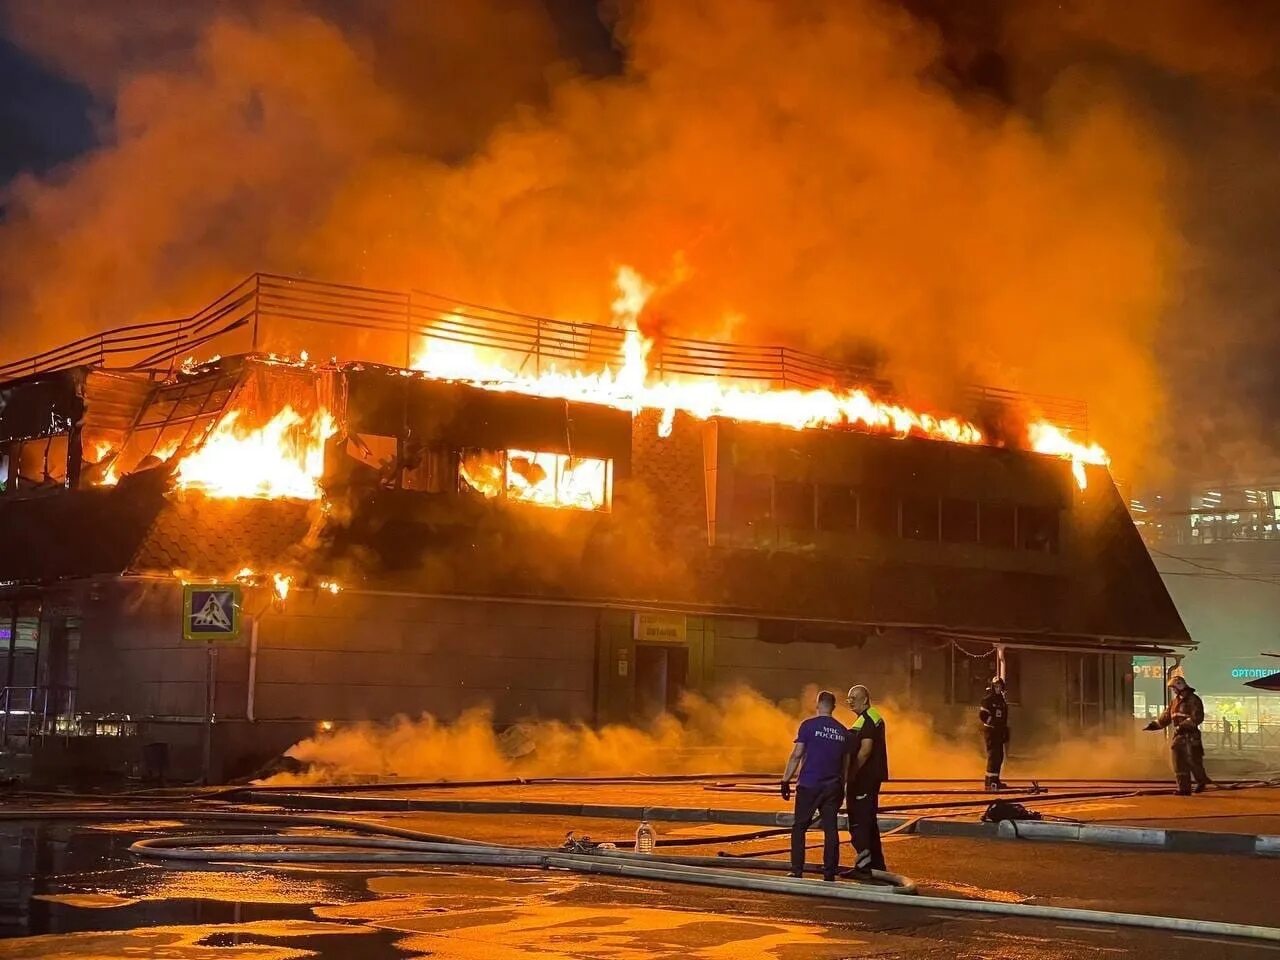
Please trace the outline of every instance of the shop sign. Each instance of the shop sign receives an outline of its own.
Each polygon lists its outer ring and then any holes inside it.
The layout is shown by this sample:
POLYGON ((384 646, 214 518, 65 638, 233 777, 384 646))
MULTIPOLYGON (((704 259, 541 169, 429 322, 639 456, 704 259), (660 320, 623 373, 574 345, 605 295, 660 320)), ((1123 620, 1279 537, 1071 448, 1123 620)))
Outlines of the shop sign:
POLYGON ((634 640, 640 643, 649 643, 684 644, 687 639, 687 620, 685 615, 661 613, 645 613, 637 612, 634 617, 634 640))

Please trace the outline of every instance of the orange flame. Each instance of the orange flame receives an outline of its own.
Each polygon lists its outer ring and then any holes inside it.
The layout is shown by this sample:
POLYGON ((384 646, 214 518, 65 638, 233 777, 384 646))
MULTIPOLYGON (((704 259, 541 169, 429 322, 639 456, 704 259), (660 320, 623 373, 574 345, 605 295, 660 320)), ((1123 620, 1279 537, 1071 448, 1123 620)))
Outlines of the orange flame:
MULTIPOLYGON (((643 408, 660 409, 659 436, 670 436, 677 411, 702 419, 721 416, 737 420, 780 425, 796 429, 845 426, 902 436, 914 435, 967 444, 983 443, 985 439, 979 427, 961 418, 938 416, 878 400, 862 389, 777 389, 766 386, 727 385, 712 379, 649 382, 647 356, 653 343, 638 330, 638 319, 654 289, 631 267, 623 266, 617 273, 618 296, 611 305, 616 322, 626 330, 620 370, 589 374, 551 370, 531 377, 502 362, 499 352, 428 338, 427 345, 414 359, 413 368, 435 378, 468 381, 487 389, 603 404, 636 412, 643 408)), ((1081 490, 1087 486, 1084 464, 1110 465, 1108 454, 1096 443, 1084 444, 1071 439, 1060 427, 1043 420, 1028 425, 1028 445, 1034 451, 1072 461, 1072 471, 1081 490)), ((468 483, 492 497, 501 490, 501 478, 491 477, 468 483)))
POLYGON ((635 412, 647 407, 663 411, 659 433, 669 435, 675 412, 683 412, 702 420, 718 416, 796 428, 847 426, 892 433, 899 436, 920 435, 969 444, 981 443, 984 437, 978 427, 959 418, 935 416, 876 400, 863 390, 780 390, 767 386, 729 386, 713 380, 649 382, 647 358, 653 343, 638 330, 637 321, 654 289, 634 269, 623 266, 616 277, 619 294, 612 305, 615 320, 625 329, 621 368, 589 374, 551 370, 530 377, 501 362, 493 352, 429 338, 427 345, 414 359, 413 368, 433 378, 470 381, 486 389, 603 404, 635 412))
POLYGON ((276 572, 272 574, 273 589, 278 600, 282 602, 287 599, 292 585, 293 577, 276 572))
POLYGON ((198 489, 213 498, 290 498, 310 500, 320 499, 325 441, 336 432, 336 424, 331 414, 323 409, 305 419, 290 406, 286 406, 265 425, 256 429, 242 427, 239 421, 241 411, 234 410, 224 415, 201 446, 179 462, 175 480, 178 489, 198 489))
POLYGON ((1072 440, 1063 429, 1046 421, 1039 421, 1029 424, 1028 435, 1031 447, 1036 452, 1071 460, 1073 474, 1080 490, 1087 489, 1086 464, 1109 466, 1110 458, 1104 449, 1096 443, 1085 444, 1072 440))

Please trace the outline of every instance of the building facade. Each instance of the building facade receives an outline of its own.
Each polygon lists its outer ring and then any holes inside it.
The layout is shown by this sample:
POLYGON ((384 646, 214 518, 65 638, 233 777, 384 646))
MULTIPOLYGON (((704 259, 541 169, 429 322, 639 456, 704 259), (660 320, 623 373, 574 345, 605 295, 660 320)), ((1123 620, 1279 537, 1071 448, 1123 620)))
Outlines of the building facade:
POLYGON ((0 384, 0 629, 7 743, 29 743, 49 768, 113 767, 135 763, 147 744, 165 744, 173 776, 243 774, 314 731, 317 725, 430 713, 445 720, 478 703, 491 706, 498 725, 537 717, 590 724, 635 723, 679 707, 680 695, 745 683, 771 699, 795 698, 806 685, 868 684, 880 697, 926 712, 943 731, 965 727, 989 677, 1004 671, 1023 742, 1131 725, 1134 656, 1171 657, 1191 640, 1106 469, 1089 467, 1082 491, 1068 461, 1012 449, 840 430, 805 430, 628 410, 430 379, 399 368, 362 363, 309 365, 246 354, 165 375, 81 366, 0 384), (314 478, 284 478, 282 491, 229 493, 250 471, 242 464, 221 477, 199 451, 216 449, 234 412, 237 428, 272 431, 287 407, 291 419, 273 435, 314 478), (182 639, 184 583, 242 583, 241 638, 217 645, 182 639))

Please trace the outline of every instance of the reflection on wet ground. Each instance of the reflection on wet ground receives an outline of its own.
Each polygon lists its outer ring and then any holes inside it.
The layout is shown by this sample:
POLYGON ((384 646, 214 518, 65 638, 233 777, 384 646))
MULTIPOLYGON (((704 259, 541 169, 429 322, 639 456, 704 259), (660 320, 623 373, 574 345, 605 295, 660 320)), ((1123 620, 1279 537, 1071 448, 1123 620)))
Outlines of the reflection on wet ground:
POLYGON ((3 904, 0 960, 47 958, 71 960, 139 955, 188 960, 273 960, 316 955, 347 958, 430 956, 438 960, 516 956, 538 960, 571 957, 622 959, 655 957, 730 958, 842 957, 861 941, 854 937, 829 938, 827 925, 754 916, 734 917, 677 906, 643 883, 610 883, 606 903, 598 885, 564 873, 458 871, 447 869, 410 873, 236 869, 177 870, 137 863, 126 850, 136 836, 169 828, 160 822, 105 829, 64 824, 6 825, 0 832, 3 904))
MULTIPOLYGON (((104 829, 60 822, 0 824, 0 960, 98 960, 132 956, 185 960, 288 960, 305 957, 357 960, 388 958, 563 960, 835 960, 852 956, 940 960, 959 956, 1027 960, 1061 960, 1099 953, 1165 960, 1237 955, 1233 947, 1151 933, 948 914, 917 908, 828 902, 554 872, 440 867, 384 870, 235 867, 228 865, 181 870, 138 862, 126 849, 141 834, 169 831, 169 825, 156 822, 104 829)), ((971 875, 981 859, 1010 886, 1023 869, 1041 872, 1050 850, 1029 851, 1022 867, 1013 859, 1021 848, 956 846, 956 840, 943 853, 949 863, 962 856, 971 875)), ((528 842, 548 843, 548 825, 475 820, 471 832, 489 831, 528 842)), ((1095 896, 1098 877, 1125 875, 1120 862, 1094 850, 1097 869, 1090 874, 1095 896)), ((995 891, 952 883, 954 890, 991 897, 995 891)), ((916 854, 915 869, 941 866, 916 854)), ((1237 874, 1242 868, 1234 859, 1221 868, 1237 874)), ((1025 899, 1025 895, 1005 891, 1006 899, 1025 899)))

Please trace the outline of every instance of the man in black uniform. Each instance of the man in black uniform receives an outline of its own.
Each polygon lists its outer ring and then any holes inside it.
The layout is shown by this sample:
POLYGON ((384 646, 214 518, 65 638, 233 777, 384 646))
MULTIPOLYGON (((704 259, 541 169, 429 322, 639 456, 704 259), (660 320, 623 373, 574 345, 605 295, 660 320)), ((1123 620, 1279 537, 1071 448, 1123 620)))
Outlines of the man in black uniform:
POLYGON ((1191 783, 1193 776, 1196 782, 1195 793, 1202 792, 1210 780, 1204 768, 1204 750, 1200 728, 1204 718, 1203 701, 1181 676, 1175 676, 1167 685, 1174 691, 1174 698, 1159 717, 1143 728, 1150 731, 1173 726, 1171 751, 1178 794, 1187 796, 1192 792, 1191 783))
POLYGON ((1004 786, 1000 779, 1001 768, 1005 758, 1006 746, 1009 740, 1008 707, 1005 695, 1005 681, 997 675, 991 681, 981 702, 978 716, 982 724, 987 760, 984 786, 988 790, 998 790, 1004 786))
POLYGON ((850 729, 848 778, 846 795, 848 820, 852 844, 855 850, 855 867, 842 875, 861 880, 872 879, 872 870, 886 870, 878 823, 878 801, 881 784, 889 778, 884 716, 871 705, 871 697, 866 686, 856 685, 848 691, 847 704, 857 716, 850 729))

